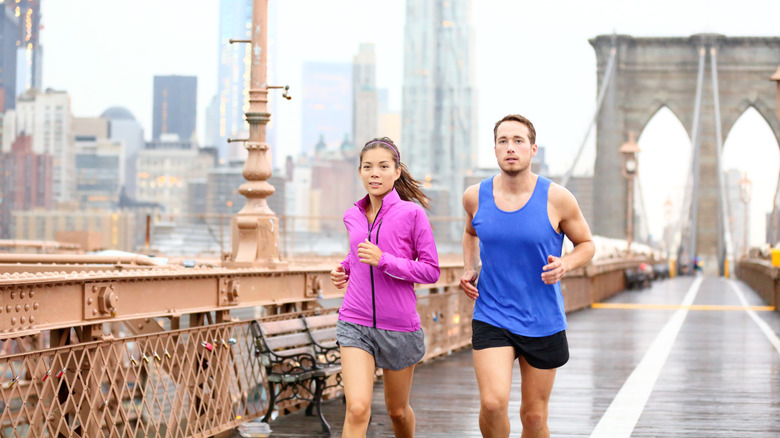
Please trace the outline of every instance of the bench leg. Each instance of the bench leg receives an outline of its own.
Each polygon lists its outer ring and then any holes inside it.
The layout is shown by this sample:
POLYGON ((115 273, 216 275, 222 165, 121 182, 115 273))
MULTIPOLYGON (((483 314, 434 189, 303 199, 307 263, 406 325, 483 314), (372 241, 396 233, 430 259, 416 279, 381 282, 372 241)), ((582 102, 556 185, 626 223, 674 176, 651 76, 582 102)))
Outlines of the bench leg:
POLYGON ((261 421, 267 423, 269 422, 274 407, 276 395, 274 384, 273 382, 268 382, 269 400, 268 409, 266 414, 261 421))
POLYGON ((321 422, 322 428, 323 433, 330 435, 330 427, 325 419, 322 411, 321 402, 322 396, 324 389, 325 383, 325 379, 317 379, 315 385, 314 403, 318 413, 321 422))

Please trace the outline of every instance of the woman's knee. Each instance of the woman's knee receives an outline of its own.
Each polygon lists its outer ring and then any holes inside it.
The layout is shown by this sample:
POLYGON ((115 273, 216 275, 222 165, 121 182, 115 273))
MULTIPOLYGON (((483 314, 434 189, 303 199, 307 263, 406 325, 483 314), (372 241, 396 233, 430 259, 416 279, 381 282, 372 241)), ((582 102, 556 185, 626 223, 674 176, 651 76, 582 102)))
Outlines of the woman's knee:
POLYGON ((393 421, 400 421, 405 419, 411 410, 411 408, 408 404, 400 406, 387 406, 388 414, 393 421))
POLYGON ((346 411, 347 415, 347 420, 351 422, 366 422, 370 419, 371 409, 370 402, 360 401, 349 401, 348 399, 346 411))

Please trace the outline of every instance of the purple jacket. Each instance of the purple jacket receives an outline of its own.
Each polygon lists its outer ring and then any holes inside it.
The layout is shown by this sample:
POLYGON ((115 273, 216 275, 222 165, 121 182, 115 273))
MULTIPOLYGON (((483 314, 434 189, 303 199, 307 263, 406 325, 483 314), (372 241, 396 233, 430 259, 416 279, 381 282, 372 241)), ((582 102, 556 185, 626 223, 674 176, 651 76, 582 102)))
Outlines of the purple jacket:
POLYGON ((344 223, 349 234, 350 252, 341 264, 349 276, 349 282, 339 314, 339 319, 361 325, 396 331, 417 331, 420 327, 420 318, 416 310, 417 297, 414 288, 414 283, 436 283, 440 274, 437 251, 430 224, 423 208, 415 203, 401 200, 395 189, 386 195, 373 224, 368 224, 365 208, 370 202, 368 196, 356 202, 354 206, 344 213, 344 223), (383 251, 377 267, 361 263, 358 256, 358 245, 368 239, 383 251))

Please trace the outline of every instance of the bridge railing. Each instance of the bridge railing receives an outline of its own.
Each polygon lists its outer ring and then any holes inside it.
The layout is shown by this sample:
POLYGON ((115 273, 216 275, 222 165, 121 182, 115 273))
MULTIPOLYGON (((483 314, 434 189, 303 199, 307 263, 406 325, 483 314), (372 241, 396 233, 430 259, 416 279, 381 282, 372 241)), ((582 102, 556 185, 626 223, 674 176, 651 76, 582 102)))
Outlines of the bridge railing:
POLYGON ((777 307, 780 302, 780 268, 773 266, 771 260, 756 258, 749 258, 738 261, 736 265, 736 276, 748 285, 759 294, 767 305, 777 307))
MULTIPOLYGON (((0 266, 0 339, 0 436, 212 436, 265 413, 267 396, 263 371, 254 355, 248 320, 233 320, 239 309, 256 309, 263 318, 291 318, 303 313, 335 311, 321 307, 322 303, 338 301, 344 291, 333 288, 328 279, 331 266, 301 266, 292 263, 287 270, 204 268, 171 268, 119 265, 11 265, 0 266)), ((470 344, 473 303, 457 288, 463 265, 444 262, 439 282, 418 288, 418 309, 426 336, 426 361, 470 344)), ((582 307, 624 289, 623 269, 638 265, 641 260, 613 260, 594 263, 565 277, 562 288, 568 311, 582 307)), ((280 405, 280 413, 298 408, 294 404, 280 405)))

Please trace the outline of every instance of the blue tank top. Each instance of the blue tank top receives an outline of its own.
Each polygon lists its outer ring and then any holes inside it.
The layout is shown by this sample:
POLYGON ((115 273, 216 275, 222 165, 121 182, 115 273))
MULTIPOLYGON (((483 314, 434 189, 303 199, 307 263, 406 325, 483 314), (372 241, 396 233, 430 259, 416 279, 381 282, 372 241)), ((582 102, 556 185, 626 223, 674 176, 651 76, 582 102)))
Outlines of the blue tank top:
POLYGON ((542 269, 547 263, 548 255, 560 257, 562 253, 563 234, 556 231, 550 223, 547 209, 550 180, 539 176, 531 197, 523 207, 515 211, 504 211, 497 208, 493 195, 493 177, 484 180, 480 183, 478 209, 472 221, 472 225, 478 236, 482 267, 478 282, 479 296, 475 304, 473 318, 510 331, 519 335, 531 337, 549 336, 567 328, 564 306, 559 283, 548 285, 541 280, 542 269))

